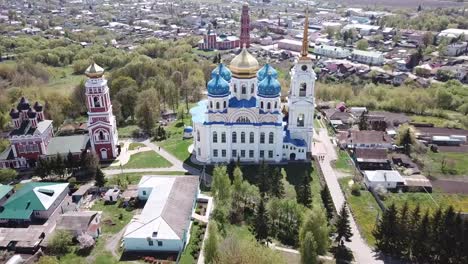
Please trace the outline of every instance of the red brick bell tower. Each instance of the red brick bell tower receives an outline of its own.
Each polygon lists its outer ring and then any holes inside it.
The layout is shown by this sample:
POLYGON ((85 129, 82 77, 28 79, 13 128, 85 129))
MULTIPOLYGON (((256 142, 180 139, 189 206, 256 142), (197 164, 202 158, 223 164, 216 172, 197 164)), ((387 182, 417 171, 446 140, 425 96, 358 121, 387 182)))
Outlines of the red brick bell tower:
POLYGON ((88 110, 88 130, 92 149, 98 156, 102 160, 111 160, 116 158, 118 154, 117 148, 118 144, 118 136, 115 116, 113 115, 112 108, 107 81, 104 77, 104 69, 94 63, 85 70, 85 73, 88 78, 85 84, 88 110))
POLYGON ((249 7, 247 3, 244 3, 242 8, 241 21, 241 26, 240 43, 240 47, 242 47, 245 45, 248 49, 250 46, 250 24, 249 11, 249 7))

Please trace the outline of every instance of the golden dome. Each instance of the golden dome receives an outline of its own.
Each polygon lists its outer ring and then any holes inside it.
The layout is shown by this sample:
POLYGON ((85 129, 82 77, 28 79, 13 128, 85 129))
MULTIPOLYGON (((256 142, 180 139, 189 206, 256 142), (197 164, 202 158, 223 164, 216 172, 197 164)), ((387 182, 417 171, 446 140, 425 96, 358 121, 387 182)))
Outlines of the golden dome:
POLYGON ((89 77, 90 78, 98 78, 102 77, 104 73, 104 69, 95 63, 93 62, 85 71, 85 75, 89 77))
POLYGON ((241 78, 251 78, 256 76, 256 72, 257 72, 259 68, 259 64, 256 58, 250 54, 247 50, 245 46, 244 46, 242 50, 231 62, 229 67, 234 77, 241 78))

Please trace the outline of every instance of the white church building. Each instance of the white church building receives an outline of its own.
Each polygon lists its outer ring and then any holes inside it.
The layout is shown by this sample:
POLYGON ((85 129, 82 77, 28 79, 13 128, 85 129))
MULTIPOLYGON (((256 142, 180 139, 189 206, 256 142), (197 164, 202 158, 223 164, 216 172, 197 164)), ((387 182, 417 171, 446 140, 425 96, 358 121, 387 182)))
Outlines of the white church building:
MULTIPOLYGON (((305 26, 301 53, 290 73, 291 79, 290 90, 287 99, 287 111, 283 111, 283 107, 280 99, 281 87, 277 79, 278 75, 277 71, 267 63, 261 69, 258 62, 245 48, 233 59, 228 67, 220 63, 212 72, 210 80, 207 85, 208 99, 199 102, 197 106, 191 109, 193 125, 194 147, 194 153, 197 160, 204 163, 222 163, 240 159, 240 161, 257 163, 263 160, 270 162, 280 162, 286 160, 306 160, 313 144, 314 96, 315 75, 311 60, 308 56, 308 28, 305 26)), ((304 23, 308 26, 308 17, 304 23)))

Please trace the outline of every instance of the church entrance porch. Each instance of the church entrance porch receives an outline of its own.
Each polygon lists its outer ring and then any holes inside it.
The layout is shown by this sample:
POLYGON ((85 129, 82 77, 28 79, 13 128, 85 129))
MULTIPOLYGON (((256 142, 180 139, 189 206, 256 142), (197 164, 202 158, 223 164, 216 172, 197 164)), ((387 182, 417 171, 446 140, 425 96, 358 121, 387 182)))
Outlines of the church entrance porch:
POLYGON ((107 149, 103 149, 105 148, 101 149, 101 159, 106 160, 108 157, 107 153, 107 149))
POLYGON ((291 153, 290 156, 290 160, 293 161, 296 159, 296 154, 295 153, 291 153))

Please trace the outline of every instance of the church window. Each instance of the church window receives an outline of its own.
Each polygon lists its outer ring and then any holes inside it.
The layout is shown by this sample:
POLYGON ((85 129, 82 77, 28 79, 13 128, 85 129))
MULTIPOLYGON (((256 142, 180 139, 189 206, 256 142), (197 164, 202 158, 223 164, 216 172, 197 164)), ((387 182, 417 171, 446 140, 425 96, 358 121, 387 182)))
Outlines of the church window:
POLYGON ((250 120, 246 117, 242 116, 240 117, 235 121, 238 123, 250 123, 250 120))
POLYGON ((221 143, 226 143, 226 134, 227 133, 223 132, 221 134, 221 143))
POLYGON ((251 87, 251 92, 249 93, 253 94, 254 92, 254 84, 252 84, 251 87))
POLYGON ((198 148, 198 156, 202 155, 201 154, 201 150, 202 149, 198 148))
POLYGON ((263 100, 260 104, 261 109, 265 108, 264 107, 264 105, 263 100))
POLYGON ((271 104, 269 101, 267 104, 267 109, 270 110, 271 108, 271 104))
POLYGON ((265 143, 265 134, 266 133, 262 132, 260 134, 260 143, 263 144, 265 143))
POLYGON ((210 106, 211 110, 213 107, 213 103, 214 102, 210 101, 210 106))
POLYGON ((232 151, 232 158, 237 158, 237 151, 238 150, 234 149, 232 151))
POLYGON ((218 141, 217 132, 213 132, 213 143, 217 143, 218 141))
POLYGON ((223 103, 223 107, 225 110, 226 106, 226 101, 224 101, 223 103))
POLYGON ((102 131, 99 131, 99 140, 104 140, 105 139, 104 134, 102 131))
POLYGON ((218 150, 216 149, 213 150, 213 155, 214 157, 218 157, 218 150))
POLYGON ((226 150, 224 149, 222 149, 221 155, 222 157, 226 157, 226 150))
POLYGON ((273 151, 271 150, 269 151, 268 152, 268 158, 273 158, 273 151))
POLYGON ((237 86, 238 85, 234 84, 234 93, 237 93, 237 86))
POLYGON ((277 109, 278 105, 278 102, 275 102, 274 108, 277 109))
POLYGON ((253 158, 254 156, 254 150, 249 150, 249 158, 253 158))
POLYGON ((201 132, 197 131, 197 141, 200 142, 200 133, 201 132))
POLYGON ((273 144, 274 142, 274 134, 275 133, 271 132, 269 134, 269 144, 273 144))
POLYGON ((301 83, 300 85, 299 96, 304 96, 306 95, 306 91, 307 87, 306 83, 301 83))
POLYGON ((101 107, 100 98, 98 97, 94 97, 93 99, 94 107, 101 107))
POLYGON ((264 158, 264 150, 260 150, 260 155, 259 153, 260 157, 260 158, 264 158))
POLYGON ((298 118, 297 119, 297 126, 300 127, 304 127, 304 114, 299 114, 298 118))
POLYGON ((241 150, 241 157, 244 158, 245 156, 245 150, 241 150))
POLYGON ((216 102, 216 109, 219 109, 220 107, 220 106, 219 102, 216 102))
POLYGON ((254 143, 254 132, 250 132, 249 141, 249 143, 254 143))
POLYGON ((241 88, 242 90, 242 94, 246 94, 246 86, 244 83, 241 88))
POLYGON ((232 143, 237 143, 237 133, 236 132, 232 132, 232 143))
POLYGON ((245 132, 241 132, 241 143, 245 143, 245 132))

